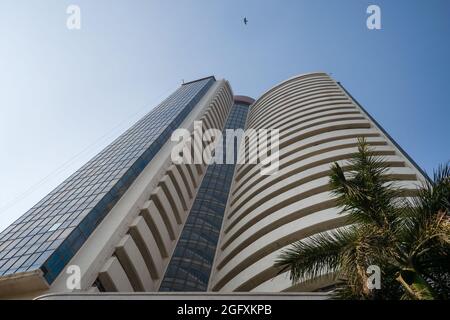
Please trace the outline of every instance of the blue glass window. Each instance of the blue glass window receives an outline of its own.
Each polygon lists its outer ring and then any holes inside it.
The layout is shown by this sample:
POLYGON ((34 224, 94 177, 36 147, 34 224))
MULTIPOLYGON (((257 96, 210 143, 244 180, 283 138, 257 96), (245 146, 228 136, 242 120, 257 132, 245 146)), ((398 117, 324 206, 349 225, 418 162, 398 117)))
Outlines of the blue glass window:
POLYGON ((185 84, 82 167, 0 234, 0 276, 41 268, 48 283, 53 281, 123 194, 168 139, 175 128, 177 128, 205 94, 215 81, 214 76, 185 84))
MULTIPOLYGON (((235 164, 212 164, 208 167, 174 252, 160 287, 160 291, 178 291, 191 292, 206 291, 215 254, 220 231, 235 168, 235 164)), ((236 103, 231 110, 224 129, 244 129, 249 108, 247 104, 236 103)), ((235 161, 237 156, 237 144, 233 144, 235 161)), ((226 153, 226 141, 224 141, 223 157, 226 153)))

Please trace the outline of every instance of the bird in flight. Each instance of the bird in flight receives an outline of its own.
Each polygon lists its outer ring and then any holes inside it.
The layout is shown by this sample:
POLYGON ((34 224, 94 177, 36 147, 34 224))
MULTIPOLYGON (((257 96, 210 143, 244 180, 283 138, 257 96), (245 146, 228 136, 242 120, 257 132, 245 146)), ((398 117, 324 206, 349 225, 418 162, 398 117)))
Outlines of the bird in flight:
POLYGON ((248 21, 248 20, 245 16, 243 20, 245 25, 247 25, 248 21))

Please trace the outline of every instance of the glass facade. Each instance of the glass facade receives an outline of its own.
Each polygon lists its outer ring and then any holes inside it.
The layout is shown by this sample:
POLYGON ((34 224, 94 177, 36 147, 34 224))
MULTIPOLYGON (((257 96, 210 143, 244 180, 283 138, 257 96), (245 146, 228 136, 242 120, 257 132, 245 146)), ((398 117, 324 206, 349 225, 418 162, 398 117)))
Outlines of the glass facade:
MULTIPOLYGON (((192 208, 186 222, 160 287, 160 291, 206 291, 215 254, 220 231, 235 168, 235 164, 212 164, 209 165, 201 184, 192 208)), ((225 129, 243 129, 245 126, 249 105, 242 103, 235 103, 226 122, 225 129)), ((235 160, 237 155, 238 143, 231 143, 234 150, 235 160)), ((227 146, 225 140, 222 157, 224 158, 227 146)))
POLYGON ((131 184, 153 158, 163 145, 214 83, 214 76, 185 84, 118 138, 106 148, 39 202, 0 234, 0 276, 39 269, 44 272, 44 276, 49 284, 53 281, 131 184))

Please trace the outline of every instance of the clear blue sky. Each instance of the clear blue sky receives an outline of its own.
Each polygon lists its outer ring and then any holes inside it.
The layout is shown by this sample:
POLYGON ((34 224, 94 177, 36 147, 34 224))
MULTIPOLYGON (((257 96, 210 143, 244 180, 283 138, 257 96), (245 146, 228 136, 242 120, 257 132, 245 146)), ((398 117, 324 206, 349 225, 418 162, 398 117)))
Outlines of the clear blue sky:
POLYGON ((2 230, 176 88, 181 82, 211 75, 230 80, 235 93, 256 97, 275 84, 293 75, 314 71, 331 72, 412 157, 427 172, 450 159, 449 127, 450 111, 450 0, 373 1, 355 0, 293 0, 289 1, 235 0, 123 1, 113 0, 1 0, 0 9, 0 230, 2 230), (371 31, 366 28, 366 9, 370 3, 380 5, 382 12, 382 31, 371 31), (82 28, 78 32, 66 29, 66 9, 71 3, 81 7, 82 28), (242 24, 244 15, 249 19, 248 27, 242 24))

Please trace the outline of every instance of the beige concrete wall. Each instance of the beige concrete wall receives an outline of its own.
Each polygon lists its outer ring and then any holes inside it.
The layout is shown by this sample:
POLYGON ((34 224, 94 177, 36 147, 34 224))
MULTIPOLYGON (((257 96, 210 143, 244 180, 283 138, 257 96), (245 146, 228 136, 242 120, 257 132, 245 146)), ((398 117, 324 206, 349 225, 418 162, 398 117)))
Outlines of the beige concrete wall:
POLYGON ((268 300, 323 300, 330 299, 330 295, 326 293, 269 293, 259 294, 261 293, 238 293, 228 294, 207 292, 203 293, 160 292, 158 293, 119 293, 68 293, 50 294, 37 297, 37 300, 115 300, 169 300, 192 301, 230 301, 251 300, 257 300, 261 301, 268 300))

